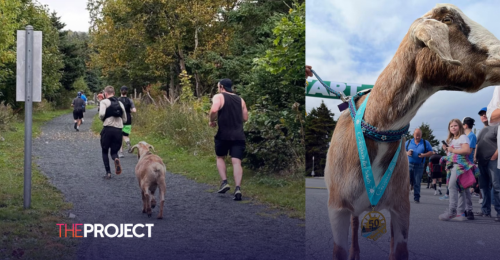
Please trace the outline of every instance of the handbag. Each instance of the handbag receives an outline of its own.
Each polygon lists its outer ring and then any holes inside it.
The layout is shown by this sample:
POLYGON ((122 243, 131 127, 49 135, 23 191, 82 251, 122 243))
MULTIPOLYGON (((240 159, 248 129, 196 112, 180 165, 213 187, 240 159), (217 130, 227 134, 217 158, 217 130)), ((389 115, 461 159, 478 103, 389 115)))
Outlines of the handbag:
POLYGON ((464 188, 466 189, 470 187, 476 183, 476 180, 473 174, 471 168, 460 175, 458 176, 458 180, 460 184, 464 188))

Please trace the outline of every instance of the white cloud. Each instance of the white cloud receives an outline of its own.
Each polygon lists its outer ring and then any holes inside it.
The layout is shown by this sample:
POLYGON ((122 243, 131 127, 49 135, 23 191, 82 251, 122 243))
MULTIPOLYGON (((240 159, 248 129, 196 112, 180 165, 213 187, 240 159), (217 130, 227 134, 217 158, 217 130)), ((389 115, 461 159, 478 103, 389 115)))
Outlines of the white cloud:
POLYGON ((87 0, 74 0, 70 1, 64 0, 38 0, 36 1, 42 5, 47 5, 51 13, 55 11, 60 18, 60 21, 67 25, 62 30, 68 30, 84 32, 88 32, 89 25, 90 19, 88 11, 86 10, 87 4, 87 0))

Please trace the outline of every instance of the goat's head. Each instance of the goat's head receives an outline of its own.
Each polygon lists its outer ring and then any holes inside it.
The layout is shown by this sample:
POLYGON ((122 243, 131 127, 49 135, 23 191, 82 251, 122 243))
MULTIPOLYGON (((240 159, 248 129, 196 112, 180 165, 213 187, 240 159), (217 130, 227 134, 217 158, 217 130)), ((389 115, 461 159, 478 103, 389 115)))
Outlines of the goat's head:
POLYGON ((418 79, 442 90, 456 90, 470 92, 475 92, 488 86, 500 84, 500 41, 486 29, 466 16, 459 8, 450 4, 439 4, 413 23, 408 33, 409 43, 414 46, 416 53, 415 65, 418 79))
POLYGON ((136 148, 138 150, 138 154, 137 155, 139 160, 142 156, 143 156, 149 153, 149 149, 155 151, 153 146, 143 141, 140 142, 132 147, 131 148, 128 152, 131 153, 133 153, 136 148))

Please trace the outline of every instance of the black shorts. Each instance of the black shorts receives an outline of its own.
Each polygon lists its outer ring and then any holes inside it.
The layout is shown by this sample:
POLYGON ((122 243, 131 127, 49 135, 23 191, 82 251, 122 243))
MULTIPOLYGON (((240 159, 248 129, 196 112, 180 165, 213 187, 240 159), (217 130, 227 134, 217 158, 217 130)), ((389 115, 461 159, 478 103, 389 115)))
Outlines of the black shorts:
POLYGON ((221 140, 215 139, 215 151, 216 155, 221 157, 223 156, 227 156, 227 155, 229 151, 230 156, 233 158, 243 159, 245 148, 245 141, 243 140, 221 140))
POLYGON ((83 111, 81 110, 74 110, 73 113, 74 120, 82 119, 83 117, 83 111))
POLYGON ((431 174, 431 178, 433 179, 442 178, 442 173, 440 172, 432 172, 431 174))

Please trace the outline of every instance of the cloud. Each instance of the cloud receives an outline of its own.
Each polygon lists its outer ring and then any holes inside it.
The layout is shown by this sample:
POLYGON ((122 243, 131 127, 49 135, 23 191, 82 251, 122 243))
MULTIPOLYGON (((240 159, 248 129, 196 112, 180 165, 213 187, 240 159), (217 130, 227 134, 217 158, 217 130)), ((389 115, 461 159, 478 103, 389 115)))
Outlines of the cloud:
POLYGON ((70 1, 64 0, 38 0, 36 1, 42 5, 47 5, 51 12, 55 11, 60 18, 60 21, 67 25, 62 30, 69 30, 83 32, 88 32, 90 19, 89 13, 86 9, 87 5, 87 0, 74 0, 70 1))

